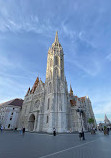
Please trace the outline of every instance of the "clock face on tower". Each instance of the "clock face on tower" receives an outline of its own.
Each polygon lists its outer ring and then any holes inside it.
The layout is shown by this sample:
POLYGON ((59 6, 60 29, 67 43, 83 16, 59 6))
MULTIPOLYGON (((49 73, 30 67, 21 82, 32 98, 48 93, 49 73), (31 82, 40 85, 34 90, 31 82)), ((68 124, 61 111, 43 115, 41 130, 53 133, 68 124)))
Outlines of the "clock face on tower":
POLYGON ((40 102, 41 101, 37 100, 36 99, 34 107, 37 108, 40 106, 40 102))

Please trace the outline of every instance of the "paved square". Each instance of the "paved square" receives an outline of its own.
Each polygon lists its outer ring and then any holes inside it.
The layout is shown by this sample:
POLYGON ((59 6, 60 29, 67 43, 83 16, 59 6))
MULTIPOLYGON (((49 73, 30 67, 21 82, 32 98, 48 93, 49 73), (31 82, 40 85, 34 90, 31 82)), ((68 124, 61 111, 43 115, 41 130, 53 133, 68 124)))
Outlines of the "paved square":
POLYGON ((104 136, 103 133, 99 133, 95 135, 88 134, 90 133, 85 134, 86 140, 84 141, 80 141, 78 137, 78 134, 62 134, 58 135, 55 137, 51 135, 45 134, 29 133, 25 133, 25 136, 19 134, 21 133, 17 132, 6 132, 6 131, 1 134, 0 132, 0 158, 111 158, 111 135, 107 136, 104 136))

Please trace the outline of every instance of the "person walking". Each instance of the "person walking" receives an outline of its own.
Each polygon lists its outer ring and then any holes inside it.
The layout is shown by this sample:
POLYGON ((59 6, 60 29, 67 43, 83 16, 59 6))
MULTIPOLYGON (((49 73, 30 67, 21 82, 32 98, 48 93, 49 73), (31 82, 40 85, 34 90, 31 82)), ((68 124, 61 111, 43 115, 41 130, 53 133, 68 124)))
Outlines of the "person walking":
POLYGON ((84 130, 83 132, 82 130, 82 137, 84 141, 85 139, 84 130))
POLYGON ((56 136, 56 130, 57 129, 53 128, 53 135, 56 136))
POLYGON ((1 134, 3 130, 3 126, 1 124, 1 134))
POLYGON ((23 135, 24 137, 25 132, 25 128, 22 129, 23 135))
POLYGON ((109 128, 107 126, 107 135, 109 135, 109 128))
POLYGON ((79 131, 79 138, 81 141, 82 135, 82 131, 79 131))

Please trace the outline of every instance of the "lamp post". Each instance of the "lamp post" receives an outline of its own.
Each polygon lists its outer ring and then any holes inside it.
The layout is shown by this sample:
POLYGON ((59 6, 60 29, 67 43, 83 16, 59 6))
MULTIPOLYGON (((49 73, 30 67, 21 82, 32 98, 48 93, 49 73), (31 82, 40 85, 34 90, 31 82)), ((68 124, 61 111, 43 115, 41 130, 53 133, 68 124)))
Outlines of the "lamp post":
POLYGON ((81 122, 82 134, 83 140, 85 140, 85 138, 83 128, 82 117, 83 111, 79 106, 77 110, 76 108, 77 113, 78 111, 80 115, 81 122))

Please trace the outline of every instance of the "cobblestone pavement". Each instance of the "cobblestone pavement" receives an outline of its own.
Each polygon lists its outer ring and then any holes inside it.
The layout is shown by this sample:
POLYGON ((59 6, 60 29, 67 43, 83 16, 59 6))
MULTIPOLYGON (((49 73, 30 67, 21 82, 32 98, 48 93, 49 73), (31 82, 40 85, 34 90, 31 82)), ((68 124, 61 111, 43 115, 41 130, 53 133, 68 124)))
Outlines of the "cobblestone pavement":
POLYGON ((111 135, 107 136, 104 136, 103 133, 97 133, 96 135, 92 135, 89 133, 85 133, 86 140, 82 141, 79 140, 78 134, 64 134, 58 135, 55 137, 51 135, 45 134, 30 133, 26 132, 24 136, 22 135, 18 132, 6 132, 6 131, 1 134, 0 132, 0 158, 111 158, 111 135))

